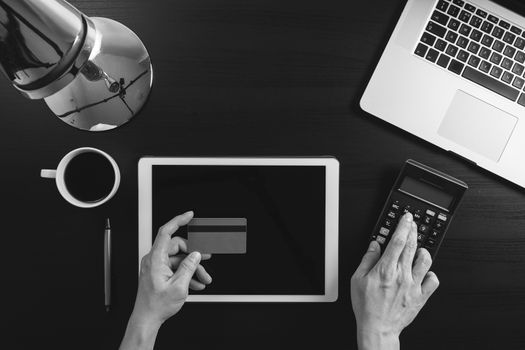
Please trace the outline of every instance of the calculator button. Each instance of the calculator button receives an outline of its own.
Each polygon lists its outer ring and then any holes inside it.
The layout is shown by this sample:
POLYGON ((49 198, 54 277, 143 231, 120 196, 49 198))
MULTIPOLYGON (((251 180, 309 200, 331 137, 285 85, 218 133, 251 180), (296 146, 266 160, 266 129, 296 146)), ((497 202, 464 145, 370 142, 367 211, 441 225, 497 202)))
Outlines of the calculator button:
POLYGON ((418 229, 420 233, 427 234, 429 230, 429 226, 423 224, 421 225, 420 225, 418 229))
POLYGON ((437 239, 440 233, 438 231, 434 230, 432 230, 430 234, 429 238, 436 239, 437 239))
POLYGON ((395 223, 393 220, 386 219, 383 226, 390 229, 394 227, 395 223))
POLYGON ((435 212, 429 209, 427 210, 426 211, 426 215, 433 217, 435 216, 435 212))
POLYGON ((393 202, 391 206, 391 210, 396 211, 398 211, 400 208, 399 202, 398 201, 394 201, 396 202, 393 202))
POLYGON ((411 213, 412 211, 412 209, 410 205, 409 205, 405 206, 405 207, 403 211, 403 214, 405 214, 409 212, 411 213))
POLYGON ((386 240, 386 238, 382 236, 378 236, 376 239, 376 241, 380 244, 384 244, 386 240))
POLYGON ((430 225, 433 219, 431 217, 427 216, 425 216, 423 220, 423 223, 427 225, 430 225))
POLYGON ((445 221, 447 221, 447 217, 446 214, 440 213, 438 216, 438 220, 445 221))
POLYGON ((439 220, 437 220, 434 226, 435 229, 438 230, 442 230, 445 226, 446 224, 443 222, 439 220))
POLYGON ((417 209, 419 210, 414 211, 413 216, 414 221, 416 221, 416 222, 421 220, 422 216, 421 210, 417 209))
POLYGON ((426 244, 428 247, 432 247, 435 246, 436 242, 434 239, 429 238, 426 243, 426 244))
POLYGON ((417 240, 419 244, 421 242, 424 241, 425 237, 425 235, 421 233, 419 235, 418 233, 417 240))
POLYGON ((397 213, 391 210, 391 211, 388 212, 387 217, 389 217, 391 219, 396 219, 397 217, 397 213))
POLYGON ((388 228, 382 227, 381 226, 379 233, 381 235, 385 236, 385 237, 389 235, 390 231, 388 228))

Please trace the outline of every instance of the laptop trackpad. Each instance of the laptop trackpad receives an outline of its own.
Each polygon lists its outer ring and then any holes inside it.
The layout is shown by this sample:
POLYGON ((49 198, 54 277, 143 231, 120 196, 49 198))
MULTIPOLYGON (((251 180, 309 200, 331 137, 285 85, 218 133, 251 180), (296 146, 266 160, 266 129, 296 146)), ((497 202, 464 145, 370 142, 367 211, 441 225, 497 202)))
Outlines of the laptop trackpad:
POLYGON ((455 95, 451 104, 438 130, 438 134, 454 142, 494 161, 498 162, 505 148, 518 120, 517 118, 462 91, 458 90, 455 95))

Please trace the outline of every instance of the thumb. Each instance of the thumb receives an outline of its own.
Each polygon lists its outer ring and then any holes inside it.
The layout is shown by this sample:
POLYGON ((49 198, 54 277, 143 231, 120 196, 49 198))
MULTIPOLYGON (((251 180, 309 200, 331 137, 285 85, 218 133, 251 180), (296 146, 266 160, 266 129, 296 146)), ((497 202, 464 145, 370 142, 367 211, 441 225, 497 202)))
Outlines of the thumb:
POLYGON ((359 266, 356 271, 356 274, 363 276, 367 274, 376 264, 380 257, 380 253, 381 249, 379 243, 374 239, 370 244, 367 251, 363 257, 361 262, 359 266))
POLYGON ((193 252, 180 262, 179 266, 176 271, 172 278, 173 280, 177 280, 186 289, 188 289, 191 280, 201 260, 201 254, 198 252, 193 252))

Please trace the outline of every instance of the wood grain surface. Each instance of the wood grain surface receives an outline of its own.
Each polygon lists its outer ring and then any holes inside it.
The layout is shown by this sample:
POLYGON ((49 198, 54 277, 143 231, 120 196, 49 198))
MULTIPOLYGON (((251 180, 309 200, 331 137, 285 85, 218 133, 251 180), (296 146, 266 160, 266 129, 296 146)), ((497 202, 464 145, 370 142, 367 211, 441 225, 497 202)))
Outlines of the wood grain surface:
POLYGON ((10 349, 117 349, 133 305, 137 283, 137 160, 144 155, 192 156, 333 155, 341 161, 339 301, 329 304, 189 304, 160 330, 156 349, 355 349, 355 323, 350 301, 349 280, 364 251, 371 230, 399 170, 405 159, 412 158, 464 180, 471 186, 441 248, 433 268, 442 284, 412 325, 402 335, 402 349, 525 349, 525 335, 522 324, 525 312, 525 191, 487 172, 480 170, 413 136, 364 113, 357 104, 403 7, 404 1, 372 0, 363 1, 233 0, 74 0, 70 1, 89 16, 111 17, 130 27, 142 38, 153 59, 155 78, 151 98, 139 117, 116 131, 94 134, 75 130, 54 117, 42 101, 27 101, 2 78, 0 82, 1 149, 2 157, 1 181, 4 262, 2 284, 10 349), (38 178, 40 169, 54 167, 65 153, 79 146, 95 146, 108 152, 117 160, 123 176, 118 195, 106 205, 92 210, 77 209, 63 201, 52 182, 38 178), (103 229, 106 216, 111 217, 114 243, 114 308, 108 315, 103 307, 103 229))

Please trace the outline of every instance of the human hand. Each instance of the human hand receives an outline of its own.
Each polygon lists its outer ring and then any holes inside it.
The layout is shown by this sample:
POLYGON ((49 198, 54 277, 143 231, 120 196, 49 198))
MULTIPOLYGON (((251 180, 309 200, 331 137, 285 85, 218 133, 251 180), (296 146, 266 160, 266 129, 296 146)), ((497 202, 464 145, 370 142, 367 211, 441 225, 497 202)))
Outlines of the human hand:
POLYGON ((417 226, 413 221, 412 214, 408 213, 401 218, 398 226, 382 256, 380 256, 381 246, 375 241, 371 242, 369 248, 351 279, 351 294, 353 310, 356 318, 358 342, 359 349, 399 349, 399 336, 402 330, 412 322, 432 294, 440 286, 436 275, 429 270, 432 262, 429 252, 423 248, 417 249, 417 226))
POLYGON ((157 236, 150 252, 142 259, 141 263, 138 292, 133 313, 133 317, 141 321, 160 326, 165 321, 181 309, 188 295, 188 289, 202 290, 213 280, 200 263, 200 261, 210 259, 212 255, 195 252, 188 255, 186 240, 179 237, 170 238, 180 227, 188 224, 193 217, 193 212, 190 211, 173 219, 159 229, 157 236), (198 279, 193 279, 194 273, 198 279))

